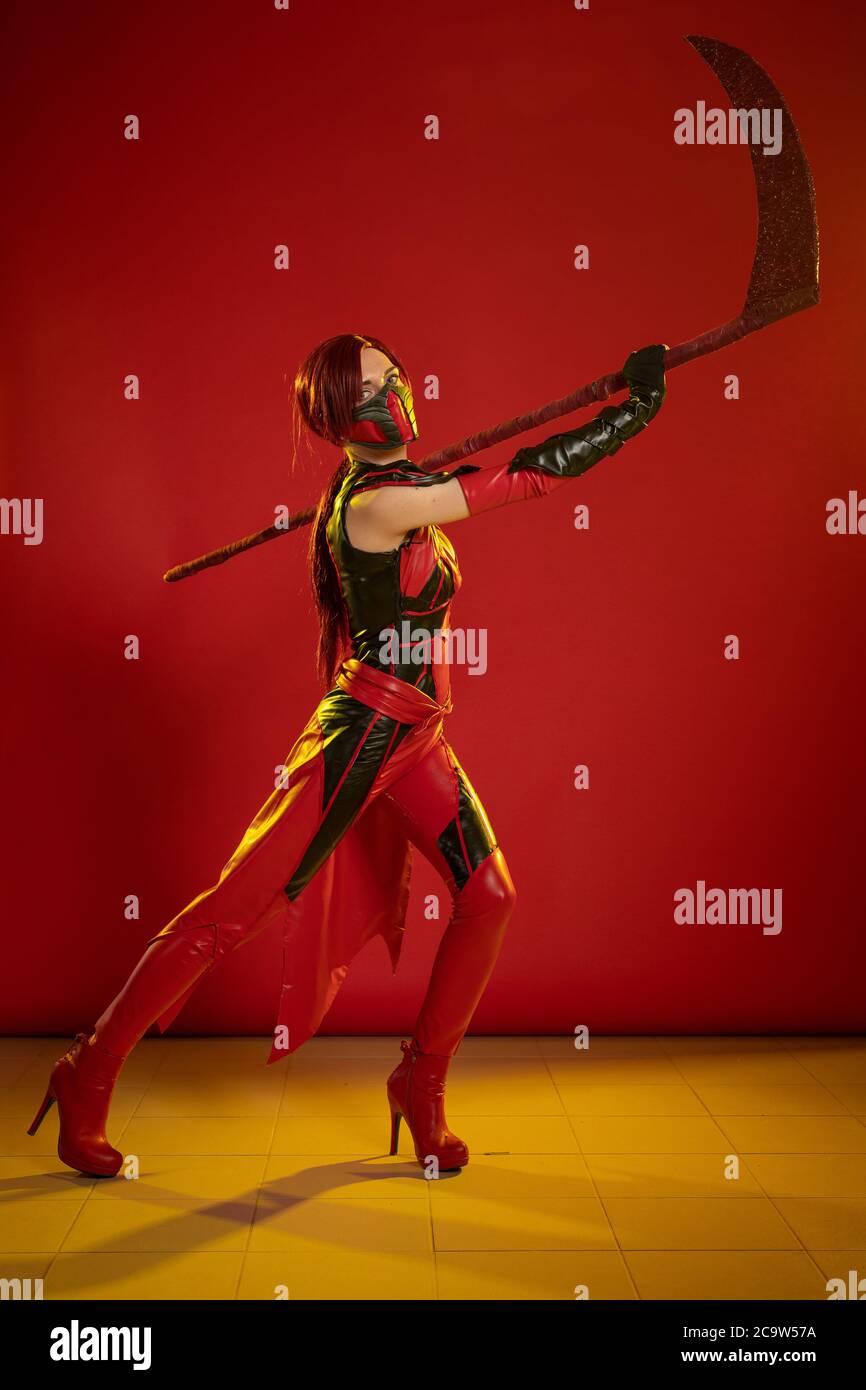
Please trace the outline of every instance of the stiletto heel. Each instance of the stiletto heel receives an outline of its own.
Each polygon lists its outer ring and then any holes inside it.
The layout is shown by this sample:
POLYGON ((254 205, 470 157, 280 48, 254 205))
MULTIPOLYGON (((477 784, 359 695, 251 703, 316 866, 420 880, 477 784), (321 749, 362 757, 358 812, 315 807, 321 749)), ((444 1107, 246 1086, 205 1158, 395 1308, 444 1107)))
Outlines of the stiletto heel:
POLYGON ((445 1078, 451 1057, 422 1053, 414 1039, 400 1042, 404 1058, 388 1079, 386 1090, 392 1118, 390 1157, 396 1154, 400 1119, 404 1117, 411 1133, 418 1163, 426 1168, 430 1159, 435 1159, 440 1171, 449 1171, 461 1168, 469 1162, 469 1151, 465 1143, 450 1131, 445 1120, 444 1111, 445 1078))
POLYGON ((46 1114, 56 1100, 50 1085, 49 1086, 41 1105, 31 1125, 27 1131, 28 1135, 34 1136, 39 1128, 46 1114))
POLYGON ((389 1156, 393 1156, 397 1154, 399 1137, 400 1122, 402 1117, 400 1111, 391 1102, 391 1132, 389 1156))

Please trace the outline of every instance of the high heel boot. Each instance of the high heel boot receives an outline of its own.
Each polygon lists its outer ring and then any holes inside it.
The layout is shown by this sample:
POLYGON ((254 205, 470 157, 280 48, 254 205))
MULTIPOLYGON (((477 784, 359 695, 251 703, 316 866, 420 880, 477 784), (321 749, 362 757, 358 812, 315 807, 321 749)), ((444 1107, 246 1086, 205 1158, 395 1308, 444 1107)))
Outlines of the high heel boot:
POLYGON ((148 947, 122 989, 97 1022, 92 1036, 80 1032, 66 1054, 54 1064, 42 1103, 27 1133, 34 1136, 51 1106, 57 1102, 59 1115, 58 1155, 64 1164, 83 1173, 114 1177, 122 1165, 122 1156, 107 1140, 105 1132, 114 1085, 127 1055, 151 1025, 212 966, 218 954, 219 928, 211 925, 157 937, 148 947))
POLYGON ((436 1159, 440 1172, 460 1169, 469 1162, 469 1147, 448 1128, 444 1113, 445 1080, 451 1056, 422 1053, 414 1036, 411 1041, 401 1040, 401 1046, 404 1056, 387 1081, 387 1094, 391 1115, 391 1129, 390 1156, 397 1153, 401 1117, 405 1119, 413 1139, 417 1161, 425 1168, 431 1157, 436 1159))
POLYGON ((69 1167, 89 1175, 115 1176, 122 1164, 124 1158, 107 1140, 105 1130, 113 1088, 124 1060, 106 1051, 90 1039, 86 1033, 79 1033, 65 1055, 54 1064, 43 1101, 28 1131, 28 1135, 35 1135, 49 1109, 57 1102, 60 1122, 58 1157, 69 1167))

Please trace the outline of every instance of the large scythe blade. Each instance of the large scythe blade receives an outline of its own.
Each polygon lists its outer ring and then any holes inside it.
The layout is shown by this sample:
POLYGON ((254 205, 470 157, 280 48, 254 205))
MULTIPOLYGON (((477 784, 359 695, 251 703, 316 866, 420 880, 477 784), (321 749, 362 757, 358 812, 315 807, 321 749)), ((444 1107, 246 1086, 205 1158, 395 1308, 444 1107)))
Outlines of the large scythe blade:
MULTIPOLYGON (((702 355, 713 352, 777 320, 818 303, 818 235, 814 190, 810 170, 788 107, 764 69, 744 51, 709 37, 687 36, 688 41, 718 77, 736 110, 782 110, 782 146, 777 155, 764 155, 763 147, 753 143, 749 146, 756 191, 758 222, 756 249, 746 299, 739 315, 725 324, 669 349, 665 356, 666 371, 702 355)), ((609 396, 627 385, 621 373, 613 373, 598 379, 541 409, 515 418, 423 458, 420 464, 428 470, 438 469, 506 439, 609 396)))
MULTIPOLYGON (((714 39, 688 35, 687 40, 718 76, 735 111, 781 111, 782 144, 777 154, 769 154, 756 141, 749 144, 757 203, 757 240, 751 275, 742 314, 748 322, 747 333, 819 302, 818 274, 819 250, 814 189, 810 170, 788 106, 766 72, 745 52, 714 39)), ((683 344, 670 354, 681 353, 691 345, 683 344)), ((678 358, 684 362, 697 353, 678 358)), ((666 358, 666 366, 679 365, 666 358)))
MULTIPOLYGON (((796 127, 784 99, 761 66, 744 51, 709 37, 687 36, 687 40, 715 73, 736 111, 782 110, 782 145, 777 155, 765 154, 763 144, 749 143, 756 192, 758 224, 755 255, 744 305, 738 317, 689 341, 674 346, 665 353, 666 371, 723 347, 778 320, 818 303, 818 234, 813 183, 796 127)), ((619 371, 600 378, 539 409, 514 418, 420 459, 420 466, 431 472, 611 395, 627 386, 619 371)), ((170 583, 308 524, 315 515, 314 507, 291 515, 283 526, 271 526, 166 572, 164 579, 170 583)))

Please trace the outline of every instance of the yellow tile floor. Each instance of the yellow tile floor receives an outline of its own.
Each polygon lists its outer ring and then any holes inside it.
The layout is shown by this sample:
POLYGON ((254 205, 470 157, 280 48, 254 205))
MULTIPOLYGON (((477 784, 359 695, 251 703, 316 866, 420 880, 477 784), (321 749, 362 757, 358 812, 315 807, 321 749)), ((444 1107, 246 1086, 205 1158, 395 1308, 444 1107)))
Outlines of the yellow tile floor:
POLYGON ((45 1299, 575 1299, 826 1299, 828 1278, 866 1279, 866 1037, 595 1037, 588 1052, 576 1051, 570 1037, 469 1037, 452 1065, 447 1092, 448 1121, 470 1146, 471 1162, 460 1174, 429 1181, 415 1163, 405 1125, 398 1157, 387 1157, 389 1120, 383 1083, 400 1056, 398 1038, 316 1037, 290 1059, 266 1068, 269 1039, 145 1039, 128 1059, 115 1092, 108 1135, 138 1166, 129 1176, 104 1181, 75 1174, 56 1158, 57 1110, 52 1108, 35 1138, 25 1133, 44 1091, 49 1066, 72 1039, 0 1039, 0 1279, 42 1279, 45 1299))

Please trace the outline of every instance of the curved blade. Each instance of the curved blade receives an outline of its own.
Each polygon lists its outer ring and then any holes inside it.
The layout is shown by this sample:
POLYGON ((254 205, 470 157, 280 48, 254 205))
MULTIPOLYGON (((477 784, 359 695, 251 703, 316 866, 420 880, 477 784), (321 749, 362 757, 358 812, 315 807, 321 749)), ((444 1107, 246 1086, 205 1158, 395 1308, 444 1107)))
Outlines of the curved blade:
POLYGON ((811 174, 796 128, 785 101, 764 70, 746 52, 711 38, 691 35, 685 38, 716 74, 736 110, 781 109, 782 131, 781 149, 777 155, 765 154, 761 143, 749 143, 757 199, 758 223, 756 250, 743 313, 766 324, 819 302, 818 275, 819 249, 814 189, 811 174))

